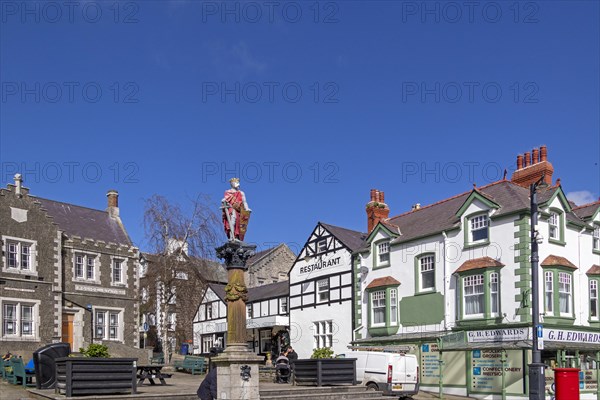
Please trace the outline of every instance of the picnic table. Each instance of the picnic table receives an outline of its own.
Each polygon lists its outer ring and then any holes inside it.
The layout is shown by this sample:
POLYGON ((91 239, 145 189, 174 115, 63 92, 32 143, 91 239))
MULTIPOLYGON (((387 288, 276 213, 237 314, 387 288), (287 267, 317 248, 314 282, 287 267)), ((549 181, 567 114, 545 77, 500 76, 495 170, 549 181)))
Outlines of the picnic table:
POLYGON ((170 378, 171 375, 162 373, 161 371, 164 365, 149 364, 147 365, 137 365, 137 369, 138 385, 142 385, 147 378, 151 385, 156 385, 155 378, 159 379, 161 385, 167 385, 165 378, 170 378))

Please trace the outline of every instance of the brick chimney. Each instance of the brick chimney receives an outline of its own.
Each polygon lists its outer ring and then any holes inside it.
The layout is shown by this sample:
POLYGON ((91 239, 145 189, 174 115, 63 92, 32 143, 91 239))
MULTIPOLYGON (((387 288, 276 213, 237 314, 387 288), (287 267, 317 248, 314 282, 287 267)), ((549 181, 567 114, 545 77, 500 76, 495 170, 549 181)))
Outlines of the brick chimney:
POLYGON ((107 204, 108 206, 106 211, 108 212, 110 216, 114 218, 119 216, 118 195, 119 197, 118 191, 112 189, 107 192, 107 204))
POLYGON ((511 178, 512 182, 521 186, 527 187, 538 180, 543 175, 545 175, 544 181, 550 186, 552 183, 552 177, 554 170, 552 164, 547 159, 547 145, 543 145, 538 149, 533 149, 532 152, 525 152, 525 155, 517 155, 517 168, 511 178))
POLYGON ((368 232, 370 233, 380 220, 388 219, 390 210, 387 204, 385 203, 384 192, 375 189, 371 189, 370 194, 370 200, 366 206, 366 210, 368 222, 368 232))

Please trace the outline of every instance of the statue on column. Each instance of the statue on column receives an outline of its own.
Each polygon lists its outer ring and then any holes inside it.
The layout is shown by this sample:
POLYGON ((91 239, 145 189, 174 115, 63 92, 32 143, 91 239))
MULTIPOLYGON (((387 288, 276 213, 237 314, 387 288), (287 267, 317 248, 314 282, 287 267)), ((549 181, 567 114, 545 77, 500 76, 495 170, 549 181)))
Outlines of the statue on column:
POLYGON ((229 180, 231 188, 225 191, 224 197, 221 202, 221 207, 223 215, 223 219, 224 229, 229 241, 243 241, 246 232, 251 210, 247 203, 244 192, 239 189, 240 183, 239 178, 233 178, 229 180))

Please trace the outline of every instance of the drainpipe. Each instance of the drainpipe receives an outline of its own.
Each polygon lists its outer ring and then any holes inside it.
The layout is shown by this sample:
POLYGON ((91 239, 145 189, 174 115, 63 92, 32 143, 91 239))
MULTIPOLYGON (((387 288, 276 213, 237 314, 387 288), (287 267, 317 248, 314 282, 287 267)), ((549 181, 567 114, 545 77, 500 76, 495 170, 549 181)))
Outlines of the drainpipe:
POLYGON ((506 400, 506 380, 505 373, 507 358, 506 351, 502 348, 501 355, 501 361, 502 369, 501 382, 502 392, 501 390, 502 400, 506 400))
POLYGON ((448 276, 449 276, 447 269, 448 269, 447 254, 446 255, 448 235, 444 230, 442 233, 443 239, 443 273, 444 291, 443 295, 444 301, 444 329, 446 332, 449 328, 448 323, 448 301, 447 297, 449 286, 448 276))

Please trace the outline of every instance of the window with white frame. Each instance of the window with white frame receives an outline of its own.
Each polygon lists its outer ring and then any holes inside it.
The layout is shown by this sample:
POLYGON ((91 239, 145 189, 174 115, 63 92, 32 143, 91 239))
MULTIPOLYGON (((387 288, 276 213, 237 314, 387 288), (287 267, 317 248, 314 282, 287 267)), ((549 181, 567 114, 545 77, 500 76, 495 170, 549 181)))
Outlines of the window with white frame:
POLYGON ((385 312, 386 314, 386 301, 385 290, 380 290, 371 293, 372 320, 372 326, 385 325, 386 321, 385 312))
POLYGON ((561 314, 571 314, 571 298, 572 294, 571 275, 567 273, 561 272, 559 274, 559 308, 561 314))
POLYGON ((208 320, 213 319, 213 305, 212 303, 208 303, 207 305, 206 303, 206 319, 208 320))
POLYGON ((549 313, 553 313, 554 307, 554 287, 553 272, 549 271, 545 271, 545 311, 549 313))
POLYGON ((485 215, 478 215, 470 218, 470 228, 471 242, 478 242, 488 240, 489 236, 489 221, 488 216, 484 214, 485 215))
POLYGON ((205 335, 207 336, 202 336, 202 353, 210 353, 210 349, 215 346, 214 345, 214 335, 205 335))
POLYGON ((397 314, 398 310, 397 291, 396 289, 390 289, 390 324, 393 325, 397 324, 398 320, 398 316, 397 314))
POLYGON ((19 300, 7 300, 2 302, 2 337, 9 338, 36 339, 36 331, 34 322, 37 311, 37 304, 24 302, 19 300))
POLYGON ((495 272, 490 274, 490 310, 491 314, 495 315, 499 315, 499 274, 495 272))
POLYGON ((320 239, 317 243, 317 253, 323 253, 327 251, 327 240, 325 239, 321 240, 320 239))
POLYGON ((5 264, 5 270, 8 272, 33 273, 36 271, 35 258, 35 242, 3 237, 4 241, 6 245, 5 250, 5 255, 6 259, 5 264))
POLYGON ((378 263, 380 264, 384 264, 389 263, 390 258, 389 249, 389 243, 390 242, 387 241, 380 243, 377 246, 377 251, 378 263))
POLYGON ((333 324, 332 320, 327 320, 325 321, 319 321, 313 322, 314 339, 313 348, 322 348, 327 347, 331 348, 333 344, 333 324))
POLYGON ((95 320, 94 322, 95 326, 95 338, 106 340, 115 340, 117 341, 122 340, 122 311, 114 310, 110 310, 96 309, 94 314, 95 320))
POLYGON ((593 249, 595 250, 600 251, 600 226, 595 226, 593 233, 593 249))
POLYGON ((560 219, 559 214, 555 212, 551 212, 550 214, 549 223, 549 238, 552 239, 556 239, 556 240, 560 239, 560 232, 559 227, 560 219))
POLYGON ((123 283, 123 260, 119 259, 113 259, 112 268, 112 279, 113 283, 123 283))
POLYGON ((287 314, 288 312, 288 302, 286 297, 282 297, 284 298, 280 298, 279 304, 280 306, 280 314, 287 314))
POLYGON ((463 278, 464 308, 464 316, 482 316, 484 312, 484 277, 482 273, 478 275, 467 276, 463 278))
POLYGON ((317 285, 318 292, 317 294, 318 298, 318 302, 325 302, 329 300, 329 279, 318 280, 317 285))
POLYGON ((598 291, 598 280, 589 280, 589 287, 590 309, 590 319, 599 319, 598 291))
POLYGON ((271 349, 271 345, 272 333, 270 329, 268 330, 264 330, 260 331, 259 335, 260 351, 262 353, 266 353, 270 351, 271 349))
POLYGON ((433 255, 426 255, 428 256, 423 256, 419 259, 420 269, 420 290, 424 291, 429 290, 433 290, 435 287, 435 259, 433 255))
POLYGON ((95 280, 96 273, 95 268, 96 257, 94 255, 81 253, 75 253, 74 260, 74 269, 73 273, 75 279, 82 280, 95 280))

